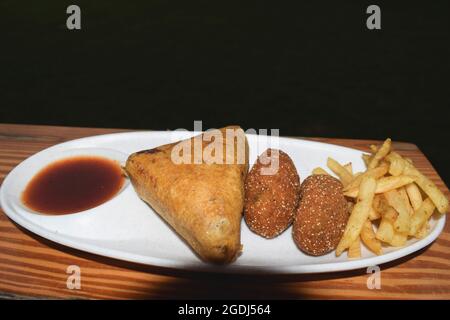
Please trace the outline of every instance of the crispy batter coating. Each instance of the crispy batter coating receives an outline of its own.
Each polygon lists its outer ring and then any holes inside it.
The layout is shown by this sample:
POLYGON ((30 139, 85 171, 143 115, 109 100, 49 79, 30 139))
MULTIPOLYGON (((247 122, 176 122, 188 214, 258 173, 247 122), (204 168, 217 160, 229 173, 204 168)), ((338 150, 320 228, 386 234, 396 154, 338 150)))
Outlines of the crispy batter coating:
POLYGON ((247 176, 245 184, 245 196, 244 215, 246 223, 251 230, 261 236, 268 238, 273 238, 279 235, 291 225, 298 203, 300 187, 300 180, 294 164, 289 156, 282 151, 279 151, 279 164, 278 171, 272 175, 262 175, 260 169, 270 167, 266 158, 272 154, 272 149, 268 149, 261 155, 247 176))
POLYGON ((348 218, 347 202, 343 194, 343 186, 340 181, 328 175, 314 175, 309 177, 302 183, 300 191, 300 199, 293 227, 293 237, 296 244, 301 250, 310 255, 316 256, 323 255, 335 249, 339 241, 343 234, 348 218))
MULTIPOLYGON (((244 203, 244 183, 248 168, 248 148, 244 131, 238 127, 233 126, 220 129, 223 137, 223 147, 231 146, 237 150, 239 146, 234 138, 228 139, 226 133, 226 129, 234 129, 239 137, 246 141, 244 146, 245 162, 241 164, 237 161, 237 151, 231 164, 215 164, 197 163, 175 164, 172 157, 172 151, 180 142, 164 145, 153 149, 140 151, 129 156, 126 165, 126 170, 139 197, 150 205, 192 248, 204 261, 216 263, 230 263, 236 259, 242 249, 240 240, 242 215, 244 203)), ((190 142, 194 146, 194 141, 198 136, 184 141, 190 142)), ((202 143, 207 144, 203 139, 202 143)))

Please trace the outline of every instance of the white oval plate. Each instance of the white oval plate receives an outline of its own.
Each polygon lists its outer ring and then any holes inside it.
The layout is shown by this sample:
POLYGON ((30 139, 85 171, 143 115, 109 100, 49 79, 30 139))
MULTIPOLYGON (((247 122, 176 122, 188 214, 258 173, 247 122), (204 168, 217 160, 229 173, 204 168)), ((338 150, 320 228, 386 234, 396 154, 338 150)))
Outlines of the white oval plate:
MULTIPOLYGON (((308 256, 298 250, 293 241, 290 228, 277 238, 270 240, 263 239, 250 231, 242 221, 241 241, 244 247, 243 253, 232 265, 218 266, 202 262, 165 222, 148 206, 138 198, 131 184, 127 183, 119 194, 104 204, 80 213, 58 216, 48 216, 35 213, 21 203, 20 196, 29 180, 42 168, 54 160, 73 155, 102 155, 124 163, 128 154, 190 137, 196 133, 176 131, 178 132, 132 132, 95 136, 71 141, 57 145, 37 153, 24 161, 11 171, 2 184, 0 191, 0 200, 2 208, 11 219, 23 227, 45 238, 61 244, 92 253, 123 260, 163 267, 214 272, 257 273, 308 273, 331 272, 363 268, 388 262, 408 255, 428 245, 438 237, 445 224, 445 215, 431 218, 431 233, 422 240, 411 239, 404 248, 385 247, 383 255, 377 256, 362 247, 362 258, 350 261, 345 253, 337 258, 334 252, 318 257, 308 256)), ((334 145, 297 139, 280 138, 278 147, 290 155, 294 162, 302 180, 311 174, 312 169, 318 166, 326 168, 326 159, 330 156, 342 163, 352 162, 355 172, 365 170, 360 151, 334 145)), ((268 140, 260 136, 247 134, 250 150, 250 166, 254 163, 257 157, 268 145, 268 140)))

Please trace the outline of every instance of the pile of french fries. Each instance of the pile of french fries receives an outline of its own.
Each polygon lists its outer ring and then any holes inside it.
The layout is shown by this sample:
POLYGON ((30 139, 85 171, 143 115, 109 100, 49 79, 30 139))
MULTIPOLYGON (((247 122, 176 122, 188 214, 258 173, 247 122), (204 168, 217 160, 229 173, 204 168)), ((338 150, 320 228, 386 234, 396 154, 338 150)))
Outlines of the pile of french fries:
MULTIPOLYGON (((350 215, 343 235, 336 249, 336 255, 340 256, 346 249, 349 258, 361 258, 361 242, 370 250, 380 256, 383 252, 383 246, 389 246, 400 247, 405 245, 409 237, 424 238, 430 231, 429 220, 435 211, 445 215, 449 208, 449 201, 432 181, 419 172, 410 159, 403 157, 393 150, 391 139, 387 139, 381 146, 370 146, 371 154, 363 154, 363 159, 367 168, 365 172, 353 173, 352 164, 342 165, 332 158, 328 158, 327 165, 330 170, 338 176, 344 186, 344 195, 348 198, 350 215)), ((317 168, 313 170, 313 174, 328 174, 323 168, 317 168)))

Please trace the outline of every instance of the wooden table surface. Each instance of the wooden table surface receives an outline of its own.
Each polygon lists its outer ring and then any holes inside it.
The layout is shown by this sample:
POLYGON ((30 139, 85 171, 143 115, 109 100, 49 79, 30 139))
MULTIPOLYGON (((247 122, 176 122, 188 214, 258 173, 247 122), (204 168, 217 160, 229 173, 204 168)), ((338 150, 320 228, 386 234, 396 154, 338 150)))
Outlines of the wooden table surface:
MULTIPOLYGON (((59 298, 82 299, 91 298, 110 299, 123 299, 210 298, 247 298, 296 299, 300 298, 353 299, 450 299, 450 226, 446 224, 444 231, 434 243, 420 251, 396 261, 381 266, 381 289, 368 290, 367 285, 368 275, 365 269, 345 272, 309 275, 288 275, 262 276, 222 275, 173 270, 124 262, 87 253, 56 244, 33 234, 15 224, 0 210, 0 298, 59 298), (68 275, 66 271, 69 264, 81 267, 81 289, 68 289, 66 283, 68 275)), ((2 181, 9 171, 26 158, 43 149, 61 142, 81 137, 128 130, 0 124, 0 177, 2 181)), ((395 143, 395 148, 402 154, 411 158, 419 169, 433 180, 448 197, 449 191, 426 158, 415 145, 407 143, 395 143)), ((317 140, 352 147, 367 151, 370 141, 363 140, 331 139, 313 138, 317 140)))

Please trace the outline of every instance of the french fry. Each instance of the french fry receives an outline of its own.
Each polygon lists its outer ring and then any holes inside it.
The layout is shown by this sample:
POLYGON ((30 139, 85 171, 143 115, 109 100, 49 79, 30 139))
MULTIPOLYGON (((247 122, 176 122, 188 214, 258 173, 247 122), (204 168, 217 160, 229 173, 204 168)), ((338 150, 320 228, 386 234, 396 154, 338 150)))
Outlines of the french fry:
POLYGON ((380 218, 381 218, 381 216, 380 212, 379 212, 372 207, 374 206, 371 206, 369 213, 369 220, 372 221, 376 220, 380 218))
POLYGON ((382 212, 383 210, 383 204, 382 202, 384 198, 383 196, 378 194, 374 196, 373 205, 374 210, 378 212, 382 212))
POLYGON ((357 198, 359 193, 359 188, 353 188, 344 192, 344 195, 351 198, 357 198))
POLYGON ((426 177, 418 170, 414 166, 411 159, 401 157, 397 152, 392 152, 387 156, 387 160, 391 161, 391 165, 394 158, 395 159, 403 164, 400 164, 404 167, 403 174, 413 177, 416 183, 431 199, 436 206, 439 212, 443 214, 447 212, 449 208, 449 200, 437 187, 430 179, 426 177))
MULTIPOLYGON (((388 138, 380 145, 370 145, 370 153, 361 154, 367 169, 363 172, 353 173, 352 162, 342 165, 332 158, 328 158, 327 165, 330 170, 338 176, 344 186, 344 195, 354 200, 348 200, 349 219, 335 252, 338 257, 343 251, 348 250, 348 258, 354 258, 361 257, 361 241, 370 250, 378 255, 382 254, 382 244, 398 247, 405 246, 410 236, 420 239, 425 238, 430 232, 430 218, 436 210, 444 215, 450 208, 449 200, 430 179, 424 176, 414 165, 411 159, 402 156, 392 149, 392 141, 388 138), (372 221, 380 219, 375 233, 374 231, 372 221)), ((317 174, 323 168, 316 168, 312 173, 317 174)))
POLYGON ((390 162, 394 160, 395 159, 405 160, 401 155, 394 150, 390 150, 392 151, 384 158, 389 162, 390 162))
POLYGON ((433 182, 418 171, 412 164, 408 163, 403 172, 408 175, 413 177, 418 186, 424 191, 433 202, 440 213, 443 214, 447 212, 449 208, 449 201, 445 195, 441 192, 433 182))
POLYGON ((379 162, 390 152, 391 148, 391 139, 389 138, 387 139, 386 139, 382 145, 376 152, 373 156, 373 157, 370 161, 368 167, 368 169, 372 169, 378 166, 379 162))
POLYGON ((390 244, 393 239, 395 234, 394 225, 395 221, 397 220, 398 214, 392 207, 388 205, 386 199, 381 203, 384 203, 384 210, 382 214, 382 218, 376 235, 377 239, 390 244))
MULTIPOLYGON (((388 203, 383 194, 376 194, 374 198, 374 209, 381 213, 382 216, 385 216, 390 210, 394 210, 393 209, 388 203)), ((395 211, 394 209, 395 217, 394 221, 397 217, 395 211)))
POLYGON ((312 174, 314 175, 318 175, 322 174, 325 175, 329 175, 323 168, 319 167, 318 167, 314 169, 313 168, 312 174))
POLYGON ((374 198, 373 199, 373 208, 377 211, 382 215, 384 215, 384 211, 385 213, 388 208, 391 208, 382 194, 376 194, 374 198))
POLYGON ((382 219, 379 225, 376 233, 376 237, 377 239, 386 243, 390 243, 392 240, 395 232, 394 231, 393 223, 391 223, 388 219, 382 218, 382 219))
POLYGON ((398 176, 402 174, 404 169, 404 167, 402 164, 402 162, 397 159, 394 159, 390 164, 389 173, 393 176, 398 176))
POLYGON ((407 185, 406 184, 405 188, 412 206, 415 211, 419 209, 421 206, 423 201, 421 193, 418 187, 415 183, 411 183, 407 185))
POLYGON ((358 236, 355 241, 351 244, 348 250, 348 258, 360 258, 361 256, 361 244, 360 237, 358 236))
POLYGON ((402 176, 393 176, 380 178, 377 182, 377 193, 384 193, 401 187, 413 181, 413 178, 409 176, 405 175, 400 175, 402 176))
POLYGON ((352 181, 353 177, 346 169, 335 160, 330 157, 329 157, 327 161, 327 165, 329 169, 335 173, 340 179, 344 187, 350 183, 352 181))
POLYGON ((404 161, 400 155, 395 152, 392 152, 386 156, 386 161, 387 159, 390 163, 389 172, 392 176, 398 176, 402 174, 405 167, 405 165, 404 161))
POLYGON ((378 255, 382 255, 382 251, 381 242, 377 239, 372 227, 372 223, 368 220, 366 220, 362 228, 360 237, 361 237, 362 242, 373 252, 378 255))
POLYGON ((377 183, 374 178, 369 177, 363 179, 360 186, 359 194, 357 203, 355 205, 347 223, 344 233, 336 249, 336 255, 340 256, 344 250, 348 248, 356 239, 360 235, 363 224, 367 221, 372 204, 374 196, 377 183))
POLYGON ((379 211, 379 210, 381 206, 381 202, 382 196, 380 195, 375 195, 373 201, 373 205, 372 205, 374 209, 374 210, 379 211))
POLYGON ((386 210, 384 211, 382 215, 383 219, 387 221, 393 225, 395 225, 394 224, 398 217, 398 214, 396 210, 390 206, 388 205, 386 210))
POLYGON ((374 154, 378 151, 378 147, 375 145, 370 145, 369 147, 372 153, 374 154))
MULTIPOLYGON (((414 177, 403 175, 399 176, 391 176, 380 178, 377 182, 376 194, 385 193, 391 190, 397 189, 414 181, 414 177)), ((357 187, 352 189, 344 192, 345 196, 354 198, 358 196, 358 191, 357 187)))
POLYGON ((358 172, 353 174, 353 178, 356 178, 362 175, 364 173, 362 172, 358 172))
POLYGON ((362 158, 366 166, 367 167, 368 167, 371 157, 369 154, 362 154, 362 158))
POLYGON ((378 165, 379 166, 385 166, 389 168, 390 164, 386 159, 384 159, 380 161, 378 165))
POLYGON ((376 179, 383 177, 388 171, 388 166, 383 165, 373 169, 370 169, 358 176, 353 179, 344 189, 344 191, 347 191, 353 189, 358 188, 361 182, 364 177, 372 177, 376 179))
POLYGON ((421 239, 425 238, 428 234, 430 230, 430 226, 428 222, 425 222, 420 229, 416 232, 415 237, 419 239, 421 239))
POLYGON ((415 235, 428 220, 431 216, 435 210, 435 206, 433 202, 432 202, 430 198, 426 198, 423 202, 421 207, 417 210, 416 210, 411 219, 410 229, 409 231, 409 235, 415 235))
POLYGON ((393 237, 390 243, 388 243, 392 246, 397 247, 401 247, 405 245, 407 240, 407 234, 405 233, 400 233, 396 232, 393 237))
POLYGON ((401 233, 407 234, 409 232, 410 228, 411 219, 410 212, 400 194, 397 190, 391 190, 383 194, 391 207, 392 206, 398 213, 398 216, 394 224, 394 228, 396 232, 401 233))
POLYGON ((344 167, 353 177, 353 172, 352 163, 350 162, 346 164, 345 163, 344 167))
POLYGON ((352 202, 348 201, 347 204, 348 210, 347 210, 350 215, 353 210, 355 204, 352 202))
POLYGON ((406 191, 405 187, 400 187, 402 188, 397 189, 398 192, 404 203, 404 204, 408 211, 411 217, 414 213, 414 210, 411 205, 409 199, 408 195, 406 191))

